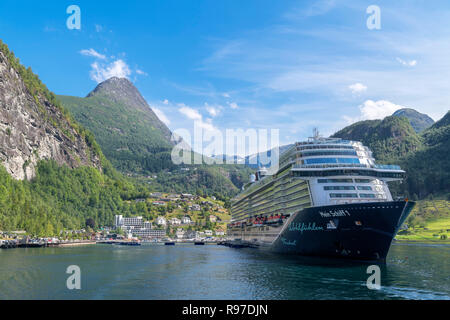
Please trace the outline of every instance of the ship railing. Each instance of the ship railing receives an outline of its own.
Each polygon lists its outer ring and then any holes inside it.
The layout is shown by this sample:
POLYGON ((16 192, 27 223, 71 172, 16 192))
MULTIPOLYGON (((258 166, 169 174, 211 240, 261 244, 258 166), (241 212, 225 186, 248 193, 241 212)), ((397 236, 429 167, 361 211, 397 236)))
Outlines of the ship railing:
POLYGON ((397 165, 387 165, 377 164, 373 166, 376 169, 380 169, 397 170, 401 170, 401 167, 397 165))
POLYGON ((339 168, 343 167, 354 168, 368 168, 372 167, 366 164, 312 164, 310 165, 306 164, 302 164, 300 165, 294 165, 293 169, 303 169, 330 168, 339 168))
POLYGON ((293 166, 294 169, 313 169, 334 168, 369 168, 387 170, 401 170, 401 167, 397 165, 382 165, 378 164, 374 165, 362 164, 313 164, 315 165, 302 164, 300 165, 298 164, 293 166))

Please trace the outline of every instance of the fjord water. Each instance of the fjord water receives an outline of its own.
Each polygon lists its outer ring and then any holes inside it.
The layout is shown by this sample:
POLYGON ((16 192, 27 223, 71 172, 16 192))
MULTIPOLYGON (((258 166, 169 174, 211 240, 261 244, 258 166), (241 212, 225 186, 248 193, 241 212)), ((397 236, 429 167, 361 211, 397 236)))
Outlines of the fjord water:
POLYGON ((293 257, 264 253, 251 249, 235 249, 211 245, 202 246, 184 245, 169 246, 153 245, 144 245, 140 247, 128 247, 101 245, 71 248, 48 248, 0 250, 0 299, 283 299, 450 299, 450 245, 426 244, 402 244, 393 244, 386 265, 381 267, 381 291, 369 290, 366 285, 367 265, 330 260, 293 257), (70 275, 65 272, 69 265, 78 265, 81 269, 81 290, 68 290, 65 283, 70 275))

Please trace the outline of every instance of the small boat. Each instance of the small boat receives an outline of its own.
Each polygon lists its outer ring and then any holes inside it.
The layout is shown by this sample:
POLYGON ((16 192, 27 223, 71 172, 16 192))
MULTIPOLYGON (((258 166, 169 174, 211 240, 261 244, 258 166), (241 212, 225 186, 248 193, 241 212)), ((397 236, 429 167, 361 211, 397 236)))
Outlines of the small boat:
POLYGON ((141 243, 136 241, 126 241, 124 242, 120 242, 119 245, 132 246, 141 246, 141 243))
POLYGON ((194 245, 205 245, 205 242, 199 241, 194 243, 196 244, 194 245))
POLYGON ((168 246, 174 246, 175 244, 175 242, 165 242, 165 245, 168 246))

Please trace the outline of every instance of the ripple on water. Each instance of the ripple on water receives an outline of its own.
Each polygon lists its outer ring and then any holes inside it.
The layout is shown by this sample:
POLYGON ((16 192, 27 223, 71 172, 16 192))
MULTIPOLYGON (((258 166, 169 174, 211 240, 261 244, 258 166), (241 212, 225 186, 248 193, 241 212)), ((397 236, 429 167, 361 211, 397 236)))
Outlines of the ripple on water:
POLYGON ((240 250, 215 246, 144 246, 135 248, 108 246, 96 246, 61 249, 12 250, 2 252, 0 263, 0 299, 233 299, 441 299, 450 299, 449 265, 450 251, 448 247, 411 245, 393 245, 386 265, 381 267, 381 290, 368 290, 366 284, 367 276, 367 265, 355 264, 340 261, 276 255, 247 249, 240 250), (77 292, 66 290, 66 267, 72 264, 80 265, 82 272, 82 290, 77 292))

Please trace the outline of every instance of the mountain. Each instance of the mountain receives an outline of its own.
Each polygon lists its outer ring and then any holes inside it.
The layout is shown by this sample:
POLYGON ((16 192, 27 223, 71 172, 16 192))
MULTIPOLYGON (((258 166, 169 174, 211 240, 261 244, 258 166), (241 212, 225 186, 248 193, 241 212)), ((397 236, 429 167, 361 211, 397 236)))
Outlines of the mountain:
POLYGON ((369 146, 373 152, 374 156, 379 162, 384 163, 395 161, 417 151, 423 147, 422 137, 418 135, 411 125, 408 119, 404 117, 391 116, 381 120, 370 120, 357 122, 337 132, 332 137, 350 140, 360 141, 365 145, 369 146))
POLYGON ((85 98, 66 96, 57 96, 63 105, 74 115, 75 119, 93 132, 105 155, 119 171, 143 174, 174 168, 171 159, 171 151, 174 145, 171 139, 172 133, 162 121, 155 114, 143 98, 135 86, 127 79, 113 77, 100 84, 85 98))
POLYGON ((79 126, 71 117, 56 101, 55 97, 31 70, 31 68, 25 69, 6 45, 0 42, 0 136, 1 143, 0 150, 0 160, 8 173, 16 179, 30 179, 35 176, 38 161, 44 159, 52 159, 60 165, 64 164, 72 168, 83 166, 92 166, 96 168, 101 168, 100 151, 91 134, 79 126))
POLYGON ((0 231, 25 230, 33 236, 58 236, 63 235, 64 230, 79 230, 86 227, 87 219, 97 225, 112 225, 115 214, 131 215, 135 214, 145 216, 149 219, 157 214, 157 209, 130 200, 146 196, 150 193, 143 185, 124 177, 116 171, 104 156, 92 133, 83 128, 59 103, 55 97, 31 70, 25 68, 4 43, 0 39, 0 138, 2 142, 0 148, 0 231))
POLYGON ((408 177, 406 180, 406 188, 410 191, 410 195, 416 198, 423 198, 429 195, 450 194, 450 159, 448 156, 450 153, 450 111, 446 115, 432 126, 424 131, 421 136, 424 142, 424 148, 404 159, 402 164, 408 173, 408 177))
POLYGON ((57 96, 63 105, 72 112, 76 120, 93 132, 107 159, 111 161, 114 167, 125 174, 142 177, 157 173, 157 181, 147 181, 162 192, 185 192, 194 193, 198 191, 208 195, 219 193, 225 196, 233 196, 238 192, 248 172, 244 166, 232 165, 228 166, 220 165, 208 165, 188 166, 190 170, 180 170, 184 167, 173 164, 171 157, 171 153, 175 144, 182 141, 171 141, 172 133, 162 121, 155 114, 134 85, 127 79, 113 77, 100 84, 84 98, 68 96, 57 96))
POLYGON ((402 117, 406 117, 409 121, 414 130, 418 133, 419 133, 430 127, 434 124, 434 120, 432 118, 425 114, 420 113, 417 111, 413 109, 408 108, 404 108, 397 111, 393 114, 393 116, 402 117))
POLYGON ((450 153, 450 113, 448 112, 443 118, 420 133, 415 131, 407 117, 393 115, 382 120, 373 120, 357 122, 337 132, 333 137, 359 141, 368 146, 372 150, 377 161, 384 163, 395 163, 401 165, 406 172, 407 176, 403 184, 393 184, 392 188, 395 193, 421 199, 434 195, 450 195, 450 161, 446 155, 450 153))

